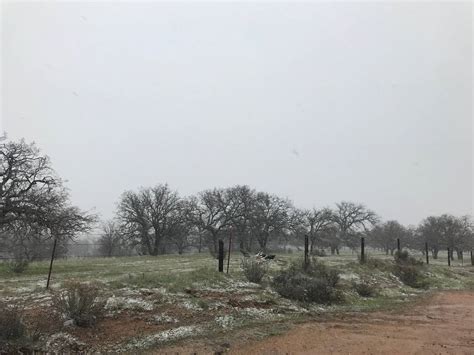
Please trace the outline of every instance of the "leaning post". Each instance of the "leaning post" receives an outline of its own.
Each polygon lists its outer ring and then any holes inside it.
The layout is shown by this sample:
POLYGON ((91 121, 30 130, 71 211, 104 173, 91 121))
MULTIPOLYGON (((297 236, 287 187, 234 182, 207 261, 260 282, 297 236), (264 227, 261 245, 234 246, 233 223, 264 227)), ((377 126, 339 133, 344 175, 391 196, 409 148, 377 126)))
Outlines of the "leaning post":
POLYGON ((55 238, 54 241, 51 257, 49 269, 47 281, 46 288, 47 290, 49 287, 50 281, 52 269, 54 257, 55 256, 55 252, 57 243, 57 238, 55 238))

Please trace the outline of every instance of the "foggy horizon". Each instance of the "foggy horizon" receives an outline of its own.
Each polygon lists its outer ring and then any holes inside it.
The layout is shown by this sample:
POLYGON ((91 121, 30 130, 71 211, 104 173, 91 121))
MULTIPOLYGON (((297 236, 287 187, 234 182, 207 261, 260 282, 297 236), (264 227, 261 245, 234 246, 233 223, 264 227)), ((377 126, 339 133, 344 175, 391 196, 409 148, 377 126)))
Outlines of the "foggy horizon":
POLYGON ((1 4, 2 56, 1 128, 14 140, 35 141, 42 152, 51 157, 52 165, 70 190, 72 203, 86 210, 94 209, 106 220, 114 215, 115 205, 124 191, 165 183, 185 197, 209 188, 243 185, 289 198, 299 208, 330 207, 343 200, 363 203, 386 220, 396 219, 405 224, 417 224, 426 216, 447 213, 459 216, 473 213, 472 124, 472 3, 317 3, 295 4, 249 3, 29 3, 5 2, 1 4))

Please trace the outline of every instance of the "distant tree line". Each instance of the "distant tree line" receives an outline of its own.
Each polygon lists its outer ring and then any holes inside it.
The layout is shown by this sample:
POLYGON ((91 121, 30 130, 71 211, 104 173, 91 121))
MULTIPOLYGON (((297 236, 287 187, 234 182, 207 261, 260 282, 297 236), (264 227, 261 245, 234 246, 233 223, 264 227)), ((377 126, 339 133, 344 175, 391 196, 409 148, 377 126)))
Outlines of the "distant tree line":
POLYGON ((125 192, 120 198, 115 220, 106 224, 101 241, 107 248, 105 255, 121 254, 128 244, 140 254, 155 255, 172 252, 182 253, 193 248, 199 252, 207 248, 213 256, 217 255, 218 239, 227 239, 232 235, 240 250, 245 253, 286 247, 290 245, 301 246, 305 235, 309 236, 310 250, 315 253, 319 250, 326 249, 332 254, 339 254, 341 247, 358 248, 361 237, 366 237, 367 245, 391 254, 396 250, 398 238, 404 247, 419 250, 424 253, 426 241, 434 258, 438 257, 438 252, 448 248, 462 258, 462 251, 474 248, 474 230, 472 222, 468 216, 458 217, 447 215, 428 217, 417 226, 406 227, 395 221, 382 222, 376 213, 359 203, 343 201, 335 204, 335 208, 300 209, 287 199, 265 192, 257 191, 245 185, 205 190, 194 196, 182 197, 165 183, 153 187, 125 192))
MULTIPOLYGON (((126 191, 120 196, 114 219, 103 223, 98 252, 102 256, 138 255, 156 255, 173 252, 181 253, 194 250, 200 252, 208 249, 212 255, 216 256, 219 238, 227 240, 232 235, 234 242, 242 252, 248 253, 280 248, 301 247, 305 235, 309 236, 310 250, 315 253, 324 249, 333 254, 339 254, 341 247, 358 248, 360 237, 365 236, 368 245, 393 254, 399 238, 403 246, 424 252, 426 242, 433 257, 437 258, 439 251, 449 249, 461 259, 463 251, 474 248, 474 237, 472 219, 468 216, 456 217, 451 215, 429 216, 417 226, 404 226, 396 221, 382 222, 375 212, 359 203, 343 201, 332 207, 305 209, 298 208, 288 199, 243 185, 205 190, 193 196, 182 196, 165 184, 159 184, 153 187, 144 187, 134 191, 126 191)), ((50 160, 33 144, 22 142, 0 141, 0 250, 21 259, 34 260, 49 256, 53 239, 58 241, 58 255, 65 255, 72 240, 91 231, 98 221, 96 216, 71 205, 68 192, 51 166, 50 160)))

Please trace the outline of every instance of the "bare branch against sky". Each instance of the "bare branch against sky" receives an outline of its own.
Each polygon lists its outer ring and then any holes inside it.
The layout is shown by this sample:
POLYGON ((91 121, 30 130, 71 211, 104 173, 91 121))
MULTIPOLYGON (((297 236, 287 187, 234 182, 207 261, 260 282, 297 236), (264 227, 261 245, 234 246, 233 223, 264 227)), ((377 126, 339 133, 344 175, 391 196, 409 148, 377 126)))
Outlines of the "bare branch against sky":
POLYGON ((472 3, 464 2, 269 3, 257 2, 232 3, 96 2, 5 2, 1 2, 2 92, 1 121, 10 138, 34 141, 49 155, 59 174, 67 179, 74 203, 87 210, 95 206, 104 217, 110 217, 122 191, 166 182, 184 196, 209 188, 244 184, 289 198, 301 208, 323 207, 342 200, 362 202, 386 219, 397 219, 404 223, 417 223, 426 216, 445 213, 472 214, 473 189, 472 154, 472 3))

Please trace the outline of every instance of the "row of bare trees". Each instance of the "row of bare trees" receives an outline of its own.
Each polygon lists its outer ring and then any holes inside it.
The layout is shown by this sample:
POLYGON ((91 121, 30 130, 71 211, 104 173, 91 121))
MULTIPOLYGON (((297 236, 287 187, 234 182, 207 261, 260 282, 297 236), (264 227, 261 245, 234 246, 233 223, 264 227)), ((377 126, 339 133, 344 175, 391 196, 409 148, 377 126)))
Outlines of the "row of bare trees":
POLYGON ((308 235, 312 253, 317 249, 328 249, 333 254, 339 253, 341 247, 357 248, 362 236, 366 237, 368 245, 392 254, 397 247, 397 238, 403 246, 424 252, 426 241, 435 259, 439 251, 448 248, 462 256, 462 251, 471 249, 474 245, 473 225, 469 217, 458 217, 447 215, 429 217, 422 221, 419 226, 404 226, 396 221, 381 222, 377 214, 361 204, 344 201, 336 204, 334 208, 308 209, 297 209, 290 200, 269 193, 257 191, 245 185, 205 190, 194 196, 182 197, 165 184, 133 191, 127 191, 120 198, 115 221, 108 224, 109 232, 104 234, 101 241, 109 246, 103 253, 110 256, 114 247, 118 251, 123 249, 123 245, 133 246, 140 254, 156 255, 176 250, 179 254, 191 247, 196 248, 199 252, 204 248, 209 248, 211 254, 216 255, 219 239, 227 239, 231 234, 242 252, 250 252, 278 247, 285 248, 288 244, 301 245, 304 235, 308 235), (110 225, 115 233, 110 233, 110 225), (114 239, 116 243, 110 243, 114 239))
MULTIPOLYGON (((115 220, 105 223, 100 241, 101 254, 109 256, 134 253, 154 255, 175 251, 182 253, 191 247, 201 251, 207 247, 215 256, 219 239, 226 239, 232 234, 242 252, 248 252, 292 245, 301 245, 304 235, 309 235, 311 251, 324 248, 338 254, 341 246, 356 248, 360 237, 365 236, 370 246, 394 253, 397 238, 402 241, 403 246, 423 251, 426 242, 435 258, 440 250, 450 249, 461 257, 463 251, 474 247, 473 226, 470 218, 445 215, 428 217, 417 226, 406 227, 395 221, 381 223, 377 214, 359 203, 347 202, 337 203, 334 208, 326 208, 305 210, 297 208, 287 199, 265 192, 257 191, 247 186, 237 186, 205 190, 193 196, 183 197, 165 184, 123 193, 119 201, 115 220)), ((58 253, 66 252, 67 241, 91 230, 97 219, 95 215, 82 211, 70 203, 69 196, 61 180, 53 170, 49 159, 35 145, 23 142, 0 141, 0 249, 30 260, 44 257, 50 250, 51 240, 59 240, 58 253)))
POLYGON ((166 184, 134 191, 127 191, 120 198, 115 221, 106 223, 106 230, 101 239, 101 243, 108 245, 107 250, 103 250, 105 255, 111 255, 113 248, 120 249, 117 245, 124 242, 136 248, 140 253, 154 255, 167 252, 166 248, 171 246, 180 253, 190 246, 194 246, 200 251, 206 246, 214 256, 217 252, 218 240, 226 238, 232 234, 243 252, 250 252, 258 249, 264 251, 271 245, 286 245, 291 241, 301 240, 305 234, 310 237, 311 249, 325 247, 330 248, 332 253, 338 253, 342 245, 354 247, 358 244, 357 237, 371 229, 378 221, 377 215, 362 205, 349 202, 339 202, 334 210, 328 208, 307 210, 298 209, 289 200, 269 193, 257 191, 245 185, 226 188, 216 188, 203 191, 192 197, 181 197, 166 184))
POLYGON ((444 214, 440 216, 431 216, 426 218, 417 226, 410 226, 406 227, 395 221, 388 221, 382 224, 378 224, 369 233, 369 243, 373 246, 382 249, 387 253, 393 254, 397 247, 397 239, 399 239, 404 247, 425 252, 425 243, 427 243, 429 251, 436 260, 441 250, 446 251, 449 247, 451 259, 455 251, 460 260, 463 256, 463 251, 474 250, 474 227, 471 218, 468 216, 457 217, 452 215, 444 214))

